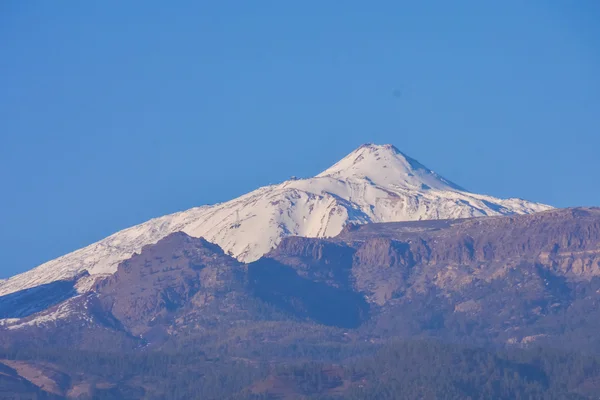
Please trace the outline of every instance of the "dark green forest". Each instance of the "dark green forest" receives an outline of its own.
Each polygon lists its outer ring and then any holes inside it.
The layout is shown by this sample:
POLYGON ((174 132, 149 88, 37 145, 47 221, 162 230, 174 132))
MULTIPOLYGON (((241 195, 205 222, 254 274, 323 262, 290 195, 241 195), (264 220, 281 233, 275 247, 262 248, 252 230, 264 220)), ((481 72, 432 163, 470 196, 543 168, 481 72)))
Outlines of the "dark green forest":
MULTIPOLYGON (((432 341, 403 341, 379 347, 371 355, 348 359, 342 363, 316 362, 277 362, 263 363, 247 359, 212 359, 193 349, 180 349, 170 352, 101 353, 85 351, 18 349, 4 349, 0 355, 3 365, 15 361, 51 368, 65 386, 76 387, 83 384, 92 389, 77 398, 100 399, 257 399, 524 399, 597 399, 600 392, 600 357, 540 348, 524 350, 497 351, 453 345, 432 341)), ((57 399, 65 397, 46 392, 33 385, 10 379, 10 367, 0 371, 0 399, 57 399)))

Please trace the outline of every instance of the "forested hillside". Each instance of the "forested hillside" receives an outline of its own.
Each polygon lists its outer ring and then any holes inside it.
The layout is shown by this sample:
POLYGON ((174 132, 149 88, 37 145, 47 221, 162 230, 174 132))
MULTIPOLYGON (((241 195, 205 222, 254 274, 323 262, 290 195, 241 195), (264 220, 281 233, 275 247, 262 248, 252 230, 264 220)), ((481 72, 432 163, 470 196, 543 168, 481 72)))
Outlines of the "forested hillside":
POLYGON ((379 347, 373 346, 373 355, 347 358, 338 363, 320 362, 261 362, 232 358, 210 359, 200 351, 182 348, 168 352, 141 352, 118 354, 114 353, 59 350, 6 350, 1 353, 0 376, 4 391, 0 393, 2 399, 64 398, 97 399, 230 399, 234 400, 285 399, 507 399, 593 399, 600 391, 600 358, 540 348, 514 351, 494 351, 427 341, 402 341, 379 347))

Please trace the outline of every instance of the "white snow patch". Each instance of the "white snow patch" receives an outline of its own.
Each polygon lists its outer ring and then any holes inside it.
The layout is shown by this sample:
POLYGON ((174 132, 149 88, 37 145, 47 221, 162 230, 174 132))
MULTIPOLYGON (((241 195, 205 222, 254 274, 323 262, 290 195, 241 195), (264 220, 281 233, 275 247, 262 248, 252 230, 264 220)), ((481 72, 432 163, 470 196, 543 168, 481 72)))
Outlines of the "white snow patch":
POLYGON ((21 319, 17 318, 7 318, 3 319, 0 319, 0 327, 1 327, 13 324, 19 321, 21 319))
MULTIPOLYGON (((81 294, 63 302, 56 306, 29 317, 17 319, 6 319, 1 321, 8 321, 3 325, 10 330, 20 329, 29 326, 41 326, 56 322, 71 317, 76 316, 81 320, 83 320, 89 323, 93 322, 91 316, 78 312, 75 302, 83 296, 81 294)), ((87 301, 83 308, 87 309, 87 301)))

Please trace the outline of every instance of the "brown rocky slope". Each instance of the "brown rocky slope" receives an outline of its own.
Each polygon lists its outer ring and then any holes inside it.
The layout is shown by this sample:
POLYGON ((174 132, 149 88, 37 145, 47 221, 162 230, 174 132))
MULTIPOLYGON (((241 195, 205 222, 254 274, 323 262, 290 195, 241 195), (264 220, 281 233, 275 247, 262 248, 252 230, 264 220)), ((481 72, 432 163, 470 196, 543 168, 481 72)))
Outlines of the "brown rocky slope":
POLYGON ((90 346, 96 333, 106 341, 118 340, 121 346, 161 346, 189 341, 200 342, 217 354, 225 352, 248 355, 271 346, 285 345, 301 339, 304 343, 339 342, 380 343, 396 337, 432 336, 452 341, 502 345, 527 345, 546 342, 554 345, 600 351, 600 344, 592 334, 600 327, 600 313, 597 308, 600 297, 600 208, 575 208, 549 211, 531 215, 454 220, 374 224, 347 227, 339 236, 329 239, 287 238, 274 250, 258 261, 245 265, 228 256, 217 245, 179 233, 170 235, 119 265, 117 273, 96 285, 92 293, 67 300, 43 312, 0 325, 2 343, 14 343, 15 338, 43 338, 42 343, 61 344, 60 338, 68 331, 69 345, 90 346), (82 316, 74 320, 73 313, 57 313, 68 305, 82 316))

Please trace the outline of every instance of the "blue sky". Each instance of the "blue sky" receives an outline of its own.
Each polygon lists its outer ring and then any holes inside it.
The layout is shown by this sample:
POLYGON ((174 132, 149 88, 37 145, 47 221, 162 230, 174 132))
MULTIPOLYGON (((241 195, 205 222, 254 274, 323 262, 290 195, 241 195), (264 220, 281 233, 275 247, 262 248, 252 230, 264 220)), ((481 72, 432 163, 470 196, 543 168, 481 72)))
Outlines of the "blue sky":
POLYGON ((384 1, 376 2, 204 1, 168 3, 149 1, 56 2, 11 0, 0 3, 0 230, 1 278, 20 272, 150 218, 199 205, 227 200, 257 187, 297 176, 313 176, 364 142, 390 143, 468 190, 503 197, 521 197, 561 207, 600 204, 600 2, 594 0, 566 1, 384 1))

